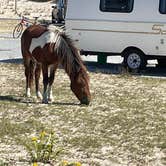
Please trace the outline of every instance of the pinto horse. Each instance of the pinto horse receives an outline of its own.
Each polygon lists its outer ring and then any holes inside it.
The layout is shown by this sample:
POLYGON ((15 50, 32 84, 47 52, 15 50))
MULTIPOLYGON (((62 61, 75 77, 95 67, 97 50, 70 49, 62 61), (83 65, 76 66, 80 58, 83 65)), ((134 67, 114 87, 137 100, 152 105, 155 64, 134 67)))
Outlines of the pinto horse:
POLYGON ((26 94, 29 98, 31 94, 30 92, 32 87, 32 81, 35 74, 36 93, 37 97, 42 99, 43 103, 47 103, 53 100, 52 91, 52 86, 54 79, 55 71, 60 63, 68 75, 71 81, 71 86, 70 84, 71 89, 76 96, 82 104, 88 105, 90 101, 91 97, 89 87, 89 80, 86 68, 83 63, 80 56, 79 52, 71 39, 61 28, 53 27, 55 28, 46 27, 39 25, 34 25, 27 28, 22 35, 21 40, 21 49, 25 68, 26 84, 26 94), (43 86, 44 84, 43 93, 43 97, 39 90, 39 77, 42 70, 43 76, 43 86))

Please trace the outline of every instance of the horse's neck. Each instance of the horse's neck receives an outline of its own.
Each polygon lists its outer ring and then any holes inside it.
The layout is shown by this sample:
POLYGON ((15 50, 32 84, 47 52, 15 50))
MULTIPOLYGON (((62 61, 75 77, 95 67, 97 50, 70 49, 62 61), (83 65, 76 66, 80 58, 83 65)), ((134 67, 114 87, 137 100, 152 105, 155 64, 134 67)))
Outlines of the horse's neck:
POLYGON ((57 53, 57 54, 59 57, 62 65, 66 72, 69 76, 72 80, 74 78, 72 77, 76 77, 80 74, 86 71, 83 64, 79 54, 77 50, 73 44, 71 40, 71 39, 66 36, 61 36, 61 34, 59 39, 58 37, 58 44, 56 48, 58 48, 57 53))

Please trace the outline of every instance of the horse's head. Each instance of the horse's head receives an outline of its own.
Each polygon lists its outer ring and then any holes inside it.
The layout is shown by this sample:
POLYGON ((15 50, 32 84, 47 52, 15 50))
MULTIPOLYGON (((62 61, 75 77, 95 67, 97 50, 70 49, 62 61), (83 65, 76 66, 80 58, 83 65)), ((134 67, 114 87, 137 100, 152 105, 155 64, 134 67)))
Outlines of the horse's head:
POLYGON ((82 104, 84 104, 89 105, 91 98, 89 87, 89 80, 86 68, 84 65, 80 56, 79 50, 75 47, 74 43, 71 38, 64 33, 62 32, 60 32, 58 33, 59 37, 56 43, 55 52, 57 55, 60 61, 66 72, 69 76, 71 81, 71 89, 76 96, 82 104))
POLYGON ((80 104, 84 104, 89 105, 91 98, 91 96, 89 88, 89 80, 87 74, 83 73, 85 72, 80 72, 83 70, 79 70, 81 71, 71 80, 71 88, 73 92, 79 100, 82 103, 80 104))

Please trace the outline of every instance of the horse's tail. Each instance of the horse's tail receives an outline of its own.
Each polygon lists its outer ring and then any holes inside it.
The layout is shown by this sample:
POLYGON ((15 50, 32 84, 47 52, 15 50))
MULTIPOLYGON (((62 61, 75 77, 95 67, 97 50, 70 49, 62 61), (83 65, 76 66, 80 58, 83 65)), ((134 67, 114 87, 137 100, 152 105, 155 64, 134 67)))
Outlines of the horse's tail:
POLYGON ((25 45, 24 38, 24 32, 21 37, 21 52, 23 57, 25 49, 25 47, 24 49, 25 45))
POLYGON ((55 48, 57 48, 57 53, 58 55, 61 59, 61 63, 65 70, 70 76, 71 74, 72 73, 78 73, 80 69, 86 71, 86 67, 84 65, 80 56, 79 51, 75 46, 73 41, 69 36, 64 33, 66 32, 60 32, 59 35, 59 39, 57 43, 59 45, 55 48))
POLYGON ((21 38, 21 51, 23 59, 23 60, 27 58, 30 58, 29 46, 30 40, 27 40, 26 37, 28 35, 26 30, 25 30, 22 35, 21 38))

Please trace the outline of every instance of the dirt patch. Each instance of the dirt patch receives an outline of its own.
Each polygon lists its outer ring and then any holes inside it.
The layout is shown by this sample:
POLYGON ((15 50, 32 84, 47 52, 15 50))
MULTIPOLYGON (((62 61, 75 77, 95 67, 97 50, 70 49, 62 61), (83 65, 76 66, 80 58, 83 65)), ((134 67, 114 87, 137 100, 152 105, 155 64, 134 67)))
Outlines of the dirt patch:
POLYGON ((52 130, 56 133, 58 140, 56 147, 63 147, 63 152, 58 157, 53 155, 52 160, 53 164, 56 165, 63 160, 74 161, 79 161, 85 166, 157 166, 166 164, 166 134, 165 130, 166 126, 166 80, 162 79, 143 78, 127 75, 114 75, 98 73, 89 73, 90 77, 90 87, 93 99, 90 106, 81 106, 76 98, 70 90, 70 82, 68 77, 63 70, 59 69, 56 74, 53 92, 55 100, 52 104, 44 105, 34 97, 30 99, 24 98, 25 84, 24 69, 22 64, 10 64, 0 63, 0 127, 0 162, 11 166, 18 165, 30 165, 30 158, 24 145, 23 141, 31 140, 31 137, 42 130, 52 130))

